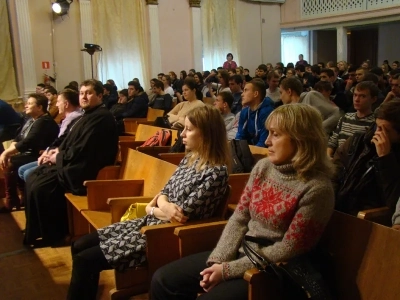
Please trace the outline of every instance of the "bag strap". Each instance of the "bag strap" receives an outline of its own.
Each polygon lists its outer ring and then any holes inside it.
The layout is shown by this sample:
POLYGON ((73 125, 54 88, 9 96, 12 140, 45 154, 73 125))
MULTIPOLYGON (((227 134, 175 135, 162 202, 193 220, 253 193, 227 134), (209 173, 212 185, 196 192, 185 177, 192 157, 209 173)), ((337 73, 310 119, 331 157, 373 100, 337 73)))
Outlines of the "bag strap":
MULTIPOLYGON (((252 263, 256 266, 258 270, 263 271, 267 270, 266 269, 270 264, 270 262, 263 257, 258 253, 249 245, 248 241, 254 242, 263 245, 259 242, 261 239, 259 238, 257 238, 245 235, 243 239, 242 240, 242 247, 246 255, 252 263), (256 259, 253 258, 255 257, 256 259)), ((262 238, 263 242, 262 242, 264 245, 267 244, 265 239, 263 239, 262 238)), ((272 244, 269 240, 268 245, 272 244)))

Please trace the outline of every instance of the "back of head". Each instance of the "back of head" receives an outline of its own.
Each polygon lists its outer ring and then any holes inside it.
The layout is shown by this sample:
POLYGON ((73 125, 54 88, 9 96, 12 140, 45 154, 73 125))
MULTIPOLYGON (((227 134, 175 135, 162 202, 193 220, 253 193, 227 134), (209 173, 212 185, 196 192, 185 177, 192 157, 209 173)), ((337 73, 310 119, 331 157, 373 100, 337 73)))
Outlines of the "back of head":
POLYGON ((376 85, 378 85, 379 81, 379 80, 378 76, 372 73, 366 73, 364 76, 362 81, 367 81, 372 82, 376 85))
POLYGON ((65 89, 61 91, 60 95, 61 95, 68 101, 71 106, 75 107, 79 107, 79 94, 76 90, 72 89, 65 89))
POLYGON ((237 84, 241 84, 240 85, 243 83, 243 79, 241 75, 236 74, 231 76, 230 75, 229 81, 233 81, 237 84))
POLYGON ((298 79, 294 77, 289 77, 291 78, 286 78, 283 80, 282 81, 280 85, 281 88, 287 91, 287 90, 291 89, 292 93, 294 92, 297 96, 300 96, 303 91, 303 86, 299 79, 298 79))
POLYGON ((187 114, 187 117, 192 124, 200 130, 202 136, 200 146, 198 153, 193 153, 192 157, 193 159, 200 158, 199 164, 195 167, 200 168, 208 163, 212 165, 229 165, 229 154, 227 136, 225 124, 219 110, 214 107, 206 104, 205 106, 199 107, 192 110, 187 114))
POLYGON ((312 65, 311 67, 311 71, 316 74, 319 75, 321 71, 321 67, 320 69, 319 65, 315 64, 317 65, 312 65))
POLYGON ((84 81, 83 81, 80 86, 80 87, 85 86, 91 86, 93 88, 97 95, 102 94, 103 94, 103 84, 101 82, 94 79, 89 79, 84 81))
POLYGON ((396 98, 389 101, 383 102, 380 106, 375 116, 378 119, 386 120, 386 121, 390 122, 392 126, 399 135, 400 133, 400 98, 396 98))
POLYGON ((264 101, 263 100, 266 96, 266 88, 265 84, 263 80, 259 78, 254 78, 248 83, 252 84, 254 90, 257 91, 260 95, 260 101, 264 101))
POLYGON ((376 67, 372 68, 372 70, 371 68, 370 73, 376 74, 374 75, 380 76, 384 75, 383 72, 382 68, 376 67))
POLYGON ((331 69, 327 68, 323 68, 322 70, 321 68, 320 74, 325 73, 329 76, 327 77, 334 77, 334 71, 331 69))
POLYGON ((325 91, 327 92, 331 92, 333 89, 333 87, 331 83, 327 81, 318 81, 314 86, 314 90, 318 91, 319 92, 325 91))
POLYGON ((299 65, 295 67, 295 69, 296 71, 305 72, 305 66, 303 65, 299 65))
POLYGON ((296 153, 292 160, 293 165, 300 179, 305 180, 323 174, 329 177, 333 175, 333 166, 326 154, 327 144, 327 138, 322 125, 322 117, 318 110, 311 106, 306 104, 296 103, 298 104, 282 105, 271 112, 266 122, 267 129, 273 120, 279 130, 288 135, 294 143, 296 147, 296 153))

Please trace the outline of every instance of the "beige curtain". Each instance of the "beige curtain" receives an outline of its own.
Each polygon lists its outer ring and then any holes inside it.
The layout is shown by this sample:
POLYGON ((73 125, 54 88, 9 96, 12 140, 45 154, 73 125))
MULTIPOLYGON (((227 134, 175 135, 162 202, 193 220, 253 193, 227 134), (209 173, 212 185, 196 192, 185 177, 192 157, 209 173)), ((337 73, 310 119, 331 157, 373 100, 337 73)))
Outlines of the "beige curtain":
POLYGON ((98 71, 99 79, 105 83, 107 79, 113 79, 119 89, 127 88, 128 82, 134 78, 138 78, 142 84, 149 81, 148 68, 146 62, 148 62, 148 44, 146 36, 145 7, 144 0, 132 0, 128 1, 124 0, 91 0, 94 38, 95 43, 101 46, 103 50, 100 55, 100 59, 98 65, 98 71))
POLYGON ((203 0, 202 5, 203 43, 203 48, 204 70, 210 70, 213 68, 221 67, 226 60, 227 53, 232 53, 234 57, 234 61, 239 65, 238 58, 239 57, 237 45, 237 25, 235 8, 236 10, 236 0, 203 0))
POLYGON ((13 56, 10 34, 9 25, 9 21, 6 0, 0 0, 0 59, 1 63, 0 70, 0 99, 5 100, 10 100, 18 98, 18 92, 16 84, 13 56))

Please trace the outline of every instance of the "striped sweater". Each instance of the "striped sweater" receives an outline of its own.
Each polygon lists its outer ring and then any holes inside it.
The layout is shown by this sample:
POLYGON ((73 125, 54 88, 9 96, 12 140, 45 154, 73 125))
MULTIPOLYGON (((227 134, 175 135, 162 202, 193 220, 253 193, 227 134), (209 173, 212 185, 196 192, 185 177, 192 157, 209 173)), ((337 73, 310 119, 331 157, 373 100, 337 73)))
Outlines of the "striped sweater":
POLYGON ((236 209, 228 222, 216 247, 209 256, 207 264, 222 263, 224 280, 242 277, 246 270, 253 267, 251 261, 245 256, 238 255, 238 251, 242 254, 241 242, 244 235, 265 238, 273 242, 271 246, 264 247, 251 243, 252 247, 268 260, 274 262, 283 262, 308 251, 316 245, 333 211, 334 203, 334 193, 330 179, 322 174, 305 182, 298 179, 292 165, 275 166, 266 158, 258 162, 253 170, 236 209))
POLYGON ((329 138, 328 147, 335 150, 341 146, 344 142, 356 132, 360 131, 365 133, 367 129, 375 120, 374 114, 372 113, 366 117, 360 118, 357 117, 356 112, 352 113, 347 113, 340 119, 336 128, 331 137, 329 138))

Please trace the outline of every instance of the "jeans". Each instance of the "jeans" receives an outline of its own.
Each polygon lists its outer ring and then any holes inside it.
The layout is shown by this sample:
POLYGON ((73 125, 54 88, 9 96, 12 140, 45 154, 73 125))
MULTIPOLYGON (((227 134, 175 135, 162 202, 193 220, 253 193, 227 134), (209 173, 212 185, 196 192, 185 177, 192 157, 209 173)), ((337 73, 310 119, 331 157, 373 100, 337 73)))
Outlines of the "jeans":
POLYGON ((21 166, 18 170, 18 176, 23 180, 26 182, 27 179, 30 174, 37 168, 39 162, 35 161, 21 166))

